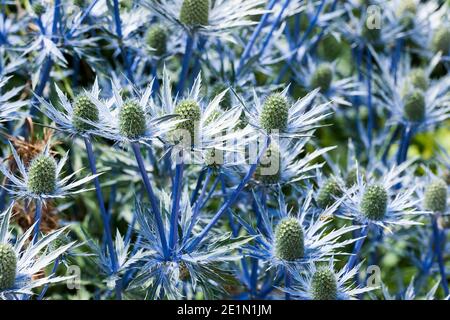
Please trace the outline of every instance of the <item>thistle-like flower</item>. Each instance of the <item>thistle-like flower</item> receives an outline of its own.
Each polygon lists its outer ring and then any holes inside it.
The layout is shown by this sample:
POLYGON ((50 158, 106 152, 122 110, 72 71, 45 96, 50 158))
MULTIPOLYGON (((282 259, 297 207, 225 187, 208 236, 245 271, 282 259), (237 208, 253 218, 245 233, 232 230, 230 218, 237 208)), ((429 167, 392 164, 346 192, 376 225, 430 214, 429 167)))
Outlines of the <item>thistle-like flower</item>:
POLYGON ((319 89, 314 90, 291 105, 287 97, 287 93, 288 87, 280 93, 273 94, 266 97, 264 103, 262 103, 254 90, 253 104, 251 109, 244 106, 246 114, 249 120, 249 124, 258 130, 260 130, 266 134, 283 137, 298 138, 306 135, 312 130, 321 126, 320 121, 332 114, 329 110, 329 103, 325 103, 316 105, 313 102, 319 91, 319 89))
POLYGON ((262 14, 266 11, 260 6, 265 2, 261 0, 249 0, 245 1, 235 0, 218 0, 214 1, 206 0, 165 0, 161 1, 143 0, 139 2, 145 7, 156 13, 176 26, 180 26, 191 33, 197 33, 203 36, 220 37, 228 40, 232 40, 231 33, 232 29, 249 26, 256 23, 250 17, 256 15, 262 14))
POLYGON ((69 133, 71 135, 89 136, 96 133, 96 127, 105 126, 108 124, 107 120, 108 114, 107 110, 103 108, 99 108, 94 104, 93 99, 99 99, 100 90, 98 84, 98 80, 96 79, 90 91, 85 90, 81 93, 71 102, 56 84, 55 87, 59 100, 59 105, 62 106, 62 109, 55 106, 41 97, 37 97, 40 103, 39 107, 42 112, 53 121, 55 122, 58 130, 69 133))
POLYGON ((99 112, 102 116, 102 121, 96 122, 85 119, 85 122, 93 127, 89 134, 101 136, 107 139, 123 144, 136 142, 148 145, 152 141, 158 141, 166 133, 172 130, 176 124, 175 115, 171 114, 160 116, 161 109, 151 106, 151 90, 153 86, 153 79, 143 92, 134 88, 130 98, 124 100, 122 97, 122 91, 114 81, 111 82, 112 92, 112 97, 105 100, 98 97, 97 95, 86 92, 92 103, 98 108, 99 112))
MULTIPOLYGON (((205 103, 204 99, 200 96, 201 88, 201 79, 200 74, 196 79, 190 91, 180 100, 176 97, 172 98, 172 92, 168 73, 164 69, 163 76, 163 84, 161 90, 159 103, 154 103, 154 108, 158 108, 163 109, 165 114, 171 114, 176 116, 177 123, 173 131, 168 134, 166 139, 177 149, 183 149, 190 152, 185 152, 185 157, 190 156, 194 161, 203 163, 211 156, 211 152, 218 151, 232 151, 235 153, 247 142, 252 138, 250 128, 239 130, 234 130, 242 111, 237 106, 225 112, 220 109, 220 104, 223 98, 228 93, 226 89, 213 98, 209 103, 205 103)), ((219 164, 227 163, 227 159, 216 159, 219 164)), ((217 153, 217 157, 220 157, 220 153, 217 153)))
POLYGON ((318 266, 314 263, 308 264, 306 271, 302 268, 298 268, 293 273, 294 283, 292 287, 284 290, 295 298, 302 300, 357 300, 359 295, 379 288, 374 286, 369 287, 356 285, 354 281, 355 276, 357 275, 362 264, 356 266, 350 270, 343 268, 335 273, 334 259, 332 257, 327 264, 318 266))
MULTIPOLYGON (((310 178, 315 175, 314 171, 323 167, 324 163, 315 161, 320 157, 336 147, 319 148, 310 153, 306 153, 305 149, 310 141, 309 137, 297 140, 282 139, 278 142, 274 139, 262 157, 254 175, 254 179, 256 183, 267 186, 272 186, 297 183, 303 180, 310 178)), ((242 173, 247 172, 248 166, 243 165, 238 169, 242 173)))
POLYGON ((166 54, 167 48, 167 42, 168 38, 167 31, 162 25, 158 24, 156 25, 152 25, 148 30, 146 36, 146 42, 148 46, 152 49, 153 53, 157 56, 162 56, 166 54))
POLYGON ((34 294, 32 289, 43 286, 64 281, 71 277, 62 277, 51 274, 45 275, 38 278, 34 276, 43 270, 48 266, 52 264, 54 260, 63 254, 73 246, 73 242, 57 248, 53 250, 49 250, 51 245, 63 234, 64 229, 57 230, 45 236, 35 243, 26 243, 33 231, 33 226, 26 230, 23 234, 16 238, 9 229, 12 205, 6 211, 0 214, 0 300, 17 300, 27 299, 34 294))
POLYGON ((416 186, 412 185, 407 175, 403 175, 413 161, 408 161, 398 166, 394 166, 390 169, 378 174, 371 172, 366 173, 365 178, 358 172, 357 183, 348 188, 344 188, 344 195, 340 213, 345 217, 353 219, 362 225, 371 224, 390 231, 391 226, 404 226, 421 224, 410 218, 427 212, 419 210, 418 207, 422 199, 416 196, 416 186))
POLYGON ((334 255, 344 254, 338 250, 358 239, 354 239, 342 240, 342 236, 359 228, 359 226, 346 226, 336 230, 330 230, 326 228, 331 220, 321 218, 332 215, 337 209, 339 202, 332 206, 327 208, 319 214, 311 205, 312 197, 312 192, 308 193, 300 205, 298 214, 294 215, 288 210, 283 197, 280 191, 278 199, 278 206, 277 219, 270 219, 268 210, 262 206, 258 199, 254 198, 258 206, 258 211, 261 216, 261 224, 258 228, 259 232, 242 219, 238 218, 248 233, 253 236, 258 236, 255 240, 255 244, 249 247, 250 255, 261 259, 271 267, 285 266, 290 269, 303 264, 321 260, 334 255))
POLYGON ((447 206, 448 191, 448 187, 445 181, 441 179, 437 179, 428 185, 427 185, 425 193, 424 202, 424 208, 434 213, 445 213, 447 206))
POLYGON ((11 149, 18 171, 19 177, 4 164, 0 164, 0 170, 9 180, 8 184, 3 187, 12 195, 18 198, 33 199, 37 199, 44 200, 54 198, 63 198, 70 195, 81 193, 89 189, 79 189, 79 187, 95 178, 99 174, 87 176, 79 180, 68 183, 72 178, 79 173, 82 169, 77 170, 66 177, 62 177, 62 170, 68 158, 68 152, 57 162, 50 153, 48 144, 43 152, 35 157, 26 168, 14 147, 11 144, 11 149))
POLYGON ((408 55, 399 61, 395 77, 390 70, 390 59, 380 57, 375 51, 371 52, 377 62, 380 72, 373 76, 375 81, 380 91, 376 95, 377 99, 384 108, 389 111, 391 115, 388 124, 402 124, 413 126, 418 130, 424 130, 431 126, 441 123, 450 117, 450 97, 446 94, 450 86, 450 76, 445 76, 437 80, 431 80, 430 76, 432 72, 441 59, 439 54, 433 57, 426 69, 419 71, 416 69, 411 69, 411 62, 408 55))

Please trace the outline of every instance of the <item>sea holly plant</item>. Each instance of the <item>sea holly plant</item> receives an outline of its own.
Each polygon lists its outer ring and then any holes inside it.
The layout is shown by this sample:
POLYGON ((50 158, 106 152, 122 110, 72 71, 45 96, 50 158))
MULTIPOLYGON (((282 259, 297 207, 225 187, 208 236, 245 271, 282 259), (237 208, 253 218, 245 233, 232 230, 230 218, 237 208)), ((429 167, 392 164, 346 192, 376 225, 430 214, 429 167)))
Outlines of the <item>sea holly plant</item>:
POLYGON ((220 0, 67 0, 2 1, 0 17, 0 208, 0 250, 0 299, 133 299, 142 300, 197 299, 364 300, 383 299, 449 299, 449 214, 450 150, 449 1, 435 0, 380 1, 220 0), (88 165, 91 173, 85 174, 79 169, 88 165))

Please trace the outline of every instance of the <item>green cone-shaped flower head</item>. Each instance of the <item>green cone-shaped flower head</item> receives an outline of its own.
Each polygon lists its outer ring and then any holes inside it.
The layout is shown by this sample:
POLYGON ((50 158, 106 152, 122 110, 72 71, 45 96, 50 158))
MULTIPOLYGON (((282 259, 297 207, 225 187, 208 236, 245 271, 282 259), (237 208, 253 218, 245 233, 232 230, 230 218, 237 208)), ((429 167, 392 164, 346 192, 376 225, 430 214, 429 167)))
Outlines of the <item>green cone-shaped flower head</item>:
POLYGON ((423 93, 418 89, 414 89, 411 93, 407 94, 404 98, 404 115, 406 119, 412 122, 418 122, 422 121, 425 117, 425 99, 423 93))
POLYGON ((57 166, 56 162, 53 157, 46 155, 39 155, 31 161, 28 170, 28 190, 33 193, 38 195, 51 194, 55 192, 56 186, 56 172, 57 166))
POLYGON ((450 30, 447 26, 443 26, 436 30, 434 35, 432 39, 432 50, 437 53, 437 52, 442 51, 444 55, 448 55, 450 52, 450 30))
POLYGON ((431 211, 435 213, 443 213, 446 211, 447 201, 447 185, 445 181, 441 179, 437 179, 428 185, 425 192, 424 205, 425 209, 431 211))
POLYGON ((146 39, 147 43, 147 45, 156 50, 155 51, 151 52, 157 56, 161 56, 165 54, 167 49, 167 35, 166 30, 162 25, 158 24, 157 24, 150 27, 147 33, 146 39))
POLYGON ((316 88, 320 88, 321 93, 322 92, 326 92, 329 90, 333 77, 333 72, 331 66, 328 64, 320 64, 312 75, 310 80, 311 84, 311 88, 315 89, 316 88))
POLYGON ((315 300, 337 300, 338 289, 336 276, 333 271, 326 267, 319 267, 314 273, 311 279, 311 287, 310 287, 312 298, 315 300))
MULTIPOLYGON (((195 142, 194 141, 196 128, 201 118, 201 110, 199 104, 194 100, 183 100, 177 105, 175 109, 175 113, 179 115, 179 119, 184 121, 176 125, 176 129, 181 129, 186 130, 190 133, 191 137, 191 143, 195 142)), ((211 122, 215 116, 211 114, 212 118, 206 119, 211 122)))
POLYGON ((320 208, 324 209, 327 207, 329 207, 336 202, 336 199, 342 196, 342 189, 339 185, 339 184, 335 178, 329 178, 324 184, 319 191, 317 199, 317 203, 320 208))
MULTIPOLYGON (((217 83, 212 87, 210 97, 211 100, 228 88, 228 86, 222 83, 217 83)), ((221 109, 225 111, 230 109, 232 105, 232 102, 231 95, 230 91, 227 91, 222 100, 220 104, 221 109)))
POLYGON ((366 189, 363 195, 360 207, 361 213, 368 219, 376 221, 381 221, 385 216, 387 208, 388 202, 388 194, 386 190, 380 185, 369 185, 366 189))
POLYGON ((144 135, 146 130, 146 116, 145 112, 141 106, 135 101, 129 100, 123 104, 119 112, 119 129, 121 134, 126 137, 130 139, 135 139, 140 137, 144 135))
POLYGON ((303 230, 301 226, 299 221, 295 218, 291 217, 287 217, 282 219, 277 226, 275 232, 275 253, 278 258, 283 260, 292 261, 296 260, 304 256, 304 237, 303 230))
POLYGON ((44 14, 46 10, 46 8, 44 4, 42 4, 39 0, 32 5, 32 8, 36 16, 40 16, 44 14))
POLYGON ((414 87, 420 89, 424 91, 426 91, 428 87, 428 78, 425 72, 422 68, 416 68, 412 70, 411 71, 409 75, 409 80, 414 87))
POLYGON ((88 120, 92 122, 98 122, 99 118, 99 113, 98 109, 95 105, 86 95, 83 94, 78 96, 75 100, 73 110, 73 117, 72 121, 73 125, 78 131, 83 132, 92 129, 92 125, 83 121, 83 119, 88 120))
POLYGON ((260 115, 260 126, 264 129, 270 132, 270 131, 277 130, 282 131, 287 128, 289 112, 289 106, 288 102, 286 98, 279 94, 273 94, 268 97, 265 101, 260 115))
POLYGON ((180 16, 180 21, 184 24, 191 27, 200 26, 200 25, 204 26, 208 25, 209 15, 209 0, 184 0, 181 7, 180 16))
POLYGON ((0 291, 12 288, 14 285, 16 276, 17 264, 17 258, 13 248, 8 244, 0 244, 0 291))
POLYGON ((338 58, 341 53, 342 49, 342 45, 341 41, 337 39, 334 35, 330 34, 327 34, 322 40, 319 45, 318 50, 319 54, 329 61, 333 61, 337 58, 338 58))
POLYGON ((279 148, 276 144, 272 142, 265 152, 260 160, 260 163, 257 168, 255 172, 255 180, 267 185, 276 184, 280 182, 281 175, 280 168, 281 157, 279 148))

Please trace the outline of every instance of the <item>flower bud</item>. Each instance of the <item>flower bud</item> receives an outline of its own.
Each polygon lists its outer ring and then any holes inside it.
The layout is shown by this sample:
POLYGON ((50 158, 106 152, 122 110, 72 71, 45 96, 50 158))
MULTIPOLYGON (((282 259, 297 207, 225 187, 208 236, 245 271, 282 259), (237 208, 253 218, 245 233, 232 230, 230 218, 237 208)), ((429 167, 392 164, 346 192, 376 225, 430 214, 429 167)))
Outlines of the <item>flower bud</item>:
POLYGON ((423 95, 421 91, 416 89, 404 97, 404 115, 406 119, 412 122, 418 122, 422 121, 425 117, 425 100, 423 95))
POLYGON ((203 26, 208 25, 209 15, 209 0, 184 0, 181 7, 180 16, 180 21, 184 24, 190 27, 203 26))
POLYGON ((360 207, 361 213, 367 218, 371 220, 377 221, 381 221, 385 216, 387 208, 388 200, 388 195, 385 189, 380 185, 369 185, 366 189, 363 195, 360 207))
POLYGON ((0 244, 0 291, 12 288, 15 283, 17 264, 17 258, 14 249, 8 244, 0 244))
POLYGON ((266 100, 262 108, 260 116, 260 126, 264 129, 268 131, 277 130, 283 131, 287 126, 288 122, 289 108, 288 102, 286 98, 278 94, 271 94, 266 100))
POLYGON ((55 191, 56 187, 56 171, 57 165, 55 160, 51 156, 43 155, 39 155, 31 161, 30 165, 28 169, 28 190, 33 193, 38 195, 51 194, 55 191))
POLYGON ((314 88, 319 88, 322 93, 328 91, 330 87, 333 77, 333 72, 331 66, 327 64, 322 64, 317 67, 317 68, 311 77, 310 84, 311 88, 316 89, 314 88))
POLYGON ((296 218, 290 217, 286 217, 281 220, 277 226, 275 232, 275 253, 278 258, 284 260, 291 261, 296 260, 304 256, 304 236, 302 228, 299 222, 296 218))
POLYGON ((337 282, 336 277, 333 271, 326 267, 319 267, 314 273, 311 279, 311 292, 313 300, 337 300, 337 282))
POLYGON ((146 130, 146 115, 142 107, 135 101, 128 101, 124 103, 119 112, 119 128, 121 135, 122 135, 130 139, 135 139, 140 137, 144 135, 146 130))
POLYGON ((166 31, 162 25, 158 24, 151 27, 150 27, 147 33, 146 39, 147 43, 147 45, 154 49, 155 50, 151 52, 157 56, 161 56, 165 54, 167 49, 167 36, 166 31))
POLYGON ((97 108, 93 102, 85 95, 79 95, 75 100, 73 111, 73 116, 72 121, 73 125, 78 131, 83 132, 93 128, 93 126, 87 123, 82 119, 88 120, 92 122, 97 122, 99 119, 99 112, 97 108))
POLYGON ((319 193, 317 199, 317 203, 320 208, 324 209, 330 206, 335 203, 336 199, 342 196, 342 190, 338 183, 336 179, 332 178, 329 178, 324 184, 319 191, 319 193))
MULTIPOLYGON (((183 100, 177 105, 175 109, 175 113, 179 115, 179 120, 185 120, 177 125, 175 129, 181 129, 186 130, 190 133, 191 137, 191 143, 194 143, 195 133, 196 127, 201 118, 201 110, 199 105, 196 101, 192 100, 183 100)), ((210 121, 214 118, 210 118, 209 121, 210 121)))
POLYGON ((425 193, 424 204, 425 209, 431 211, 435 213, 443 213, 446 211, 447 203, 447 185, 445 181, 441 179, 437 179, 427 186, 425 193))

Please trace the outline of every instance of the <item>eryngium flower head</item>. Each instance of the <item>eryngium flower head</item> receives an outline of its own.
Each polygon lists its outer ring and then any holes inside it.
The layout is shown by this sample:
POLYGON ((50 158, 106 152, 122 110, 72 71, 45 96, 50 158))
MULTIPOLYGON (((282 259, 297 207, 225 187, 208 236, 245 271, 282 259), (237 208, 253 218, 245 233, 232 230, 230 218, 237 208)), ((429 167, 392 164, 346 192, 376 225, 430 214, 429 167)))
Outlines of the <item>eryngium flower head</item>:
POLYGON ((260 116, 260 124, 262 128, 268 131, 277 130, 284 130, 287 126, 289 111, 289 106, 288 102, 286 98, 278 94, 271 94, 266 100, 262 108, 260 116))
POLYGON ((181 7, 180 16, 180 21, 184 24, 191 27, 200 26, 204 26, 208 25, 209 15, 209 0, 184 0, 181 7))
POLYGON ((425 209, 431 211, 435 213, 439 212, 440 213, 444 213, 446 209, 447 203, 447 186, 444 180, 441 179, 437 179, 427 186, 425 193, 424 204, 425 209))
MULTIPOLYGON (((232 106, 232 100, 230 91, 227 91, 222 100, 220 104, 221 109, 225 111, 230 109, 232 106)), ((212 99, 227 89, 228 89, 228 86, 222 83, 217 83, 212 87, 210 97, 212 99)))
POLYGON ((442 51, 444 55, 446 55, 450 53, 450 30, 446 27, 444 26, 435 31, 432 41, 432 50, 437 53, 437 52, 442 51))
POLYGON ((32 5, 32 8, 36 16, 40 16, 44 14, 46 10, 46 6, 38 1, 32 5))
POLYGON ((311 281, 311 295, 314 300, 336 300, 338 295, 336 275, 334 273, 330 268, 326 267, 319 267, 312 276, 311 281))
POLYGON ((310 83, 312 88, 314 89, 319 87, 321 92, 326 92, 329 90, 333 77, 333 72, 330 65, 328 64, 322 64, 318 66, 316 70, 311 77, 310 83))
POLYGON ((319 191, 319 193, 317 199, 317 203, 319 207, 324 209, 325 208, 331 206, 334 202, 335 204, 336 198, 342 197, 342 190, 338 183, 336 179, 332 178, 329 178, 325 183, 319 191))
POLYGON ((14 286, 16 276, 17 262, 17 258, 13 248, 8 244, 0 244, 0 291, 8 289, 14 286))
POLYGON ((151 27, 150 27, 147 33, 146 39, 147 43, 147 45, 154 49, 153 53, 158 56, 161 56, 165 54, 167 49, 167 36, 166 31, 162 25, 158 24, 151 27))
POLYGON ((409 80, 413 87, 426 91, 428 87, 428 78, 424 70, 420 68, 412 69, 409 75, 409 80))
POLYGON ((275 253, 278 258, 283 260, 292 261, 296 260, 304 256, 304 239, 303 230, 299 222, 296 218, 290 217, 286 217, 281 220, 277 226, 275 232, 275 253))
POLYGON ((265 152, 255 172, 255 180, 256 180, 264 184, 275 184, 279 182, 281 177, 280 166, 280 151, 276 143, 272 142, 265 152))
MULTIPOLYGON (((186 121, 177 124, 176 129, 181 129, 189 131, 191 135, 191 140, 192 142, 195 134, 195 127, 201 119, 201 110, 199 105, 196 101, 192 100, 183 100, 177 105, 175 109, 175 113, 178 114, 180 119, 186 121)), ((211 118, 210 121, 211 121, 215 118, 211 118)))
POLYGON ((334 61, 340 55, 342 50, 342 46, 341 41, 336 38, 333 34, 327 34, 321 41, 318 48, 318 52, 326 59, 330 61, 334 61))
POLYGON ((78 96, 75 100, 73 110, 73 117, 72 122, 74 127, 81 132, 91 129, 94 127, 82 120, 88 120, 92 122, 97 122, 99 119, 99 112, 97 108, 93 102, 84 94, 78 96))
POLYGON ((135 101, 126 101, 122 107, 119 113, 119 129, 121 134, 126 137, 132 139, 137 138, 144 135, 146 130, 146 116, 144 111, 142 107, 135 101))
POLYGON ((377 221, 381 221, 385 217, 388 201, 388 195, 386 190, 380 185, 369 185, 366 189, 362 198, 360 211, 367 218, 371 220, 377 221))
POLYGON ((51 156, 47 155, 40 155, 33 159, 28 169, 28 187, 29 191, 33 193, 38 195, 47 194, 51 194, 55 191, 56 187, 56 175, 57 165, 55 160, 51 156))
POLYGON ((414 122, 419 122, 423 120, 425 116, 425 99, 423 93, 419 90, 415 89, 410 93, 405 96, 404 101, 404 114, 407 120, 414 122))

